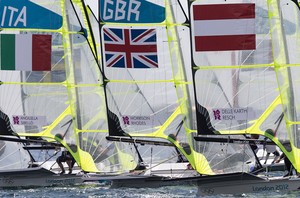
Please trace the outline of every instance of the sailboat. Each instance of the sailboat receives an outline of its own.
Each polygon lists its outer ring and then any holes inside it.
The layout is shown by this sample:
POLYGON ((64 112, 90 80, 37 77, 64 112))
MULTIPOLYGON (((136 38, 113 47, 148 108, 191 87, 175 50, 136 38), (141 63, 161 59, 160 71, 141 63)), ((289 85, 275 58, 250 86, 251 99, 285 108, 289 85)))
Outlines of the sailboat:
MULTIPOLYGON (((197 126, 197 134, 195 138, 200 145, 206 142, 220 142, 248 144, 250 135, 257 135, 261 137, 256 141, 260 144, 276 144, 292 163, 297 172, 299 171, 298 124, 297 97, 297 68, 299 61, 298 55, 299 15, 299 2, 286 0, 274 1, 203 1, 193 1, 189 4, 191 23, 190 35, 192 40, 192 66, 197 126)), ((198 180, 198 195, 233 194, 279 191, 290 191, 299 189, 300 179, 296 176, 283 177, 283 175, 257 175, 244 171, 236 171, 231 173, 219 174, 204 177, 198 180)))
MULTIPOLYGON (((161 177, 181 177, 185 175, 191 176, 198 173, 193 169, 188 168, 190 162, 176 163, 181 151, 186 152, 176 139, 180 139, 181 142, 186 139, 184 131, 181 112, 181 105, 185 102, 178 100, 176 90, 174 86, 175 81, 178 82, 178 87, 184 87, 184 84, 180 85, 180 80, 182 73, 174 63, 175 70, 179 70, 177 73, 177 79, 173 79, 172 66, 167 62, 174 62, 169 58, 175 59, 177 54, 176 50, 170 58, 170 51, 168 37, 174 39, 175 35, 172 37, 171 33, 175 33, 174 28, 169 27, 169 34, 166 28, 165 10, 164 1, 157 3, 146 1, 141 1, 138 6, 136 16, 120 19, 116 16, 109 16, 108 12, 114 12, 115 7, 104 1, 100 1, 100 21, 101 39, 103 56, 102 60, 104 79, 104 87, 106 99, 109 135, 107 139, 111 141, 128 142, 138 154, 138 164, 129 171, 140 173, 131 173, 130 178, 126 177, 122 186, 130 184, 137 186, 126 180, 134 177, 135 181, 138 174, 142 179, 150 177, 152 181, 155 180, 157 184, 161 184, 161 177), (156 43, 165 43, 158 50, 156 43), (149 7, 156 15, 147 11, 149 7), (166 50, 161 55, 156 52, 166 50), (159 40, 161 35, 166 40, 159 40), (126 23, 131 23, 129 27, 126 23), (172 138, 172 133, 176 133, 172 138), (155 175, 155 179, 151 177, 155 175), (129 36, 132 41, 129 41, 129 36), (163 60, 158 62, 158 59, 163 60)), ((169 16, 168 20, 172 20, 171 10, 168 10, 169 16)), ((115 183, 120 177, 111 178, 115 183)), ((193 159, 191 152, 191 156, 188 158, 193 159)), ((125 13, 130 13, 128 9, 125 13)), ((150 186, 148 182, 145 186, 150 186)))
MULTIPOLYGON (((88 17, 89 12, 83 1, 63 0, 52 0, 48 1, 38 0, 2 0, 0 4, 1 25, 0 42, 1 57, 0 68, 1 126, 1 153, 5 163, 11 162, 8 158, 14 156, 6 153, 11 145, 19 145, 23 164, 15 167, 11 164, 6 164, 1 172, 0 187, 48 186, 53 185, 69 185, 83 182, 83 175, 79 171, 96 173, 97 172, 120 171, 131 159, 128 154, 123 154, 122 168, 117 162, 111 167, 110 165, 117 151, 115 147, 118 143, 111 144, 105 138, 107 131, 107 124, 105 115, 104 94, 102 86, 103 82, 97 59, 97 48, 95 44, 91 25, 88 17), (63 148, 67 149, 76 160, 76 167, 80 167, 78 174, 58 174, 61 169, 54 169, 55 159, 63 148), (33 160, 40 157, 41 153, 45 153, 44 161, 33 160), (106 158, 102 149, 107 148, 106 158), (2 141, 5 141, 6 149, 2 146, 2 141)), ((123 152, 119 145, 119 153, 123 152)))
POLYGON ((103 69, 105 98, 107 108, 109 141, 127 142, 132 144, 133 148, 138 154, 138 165, 128 174, 115 177, 99 177, 87 178, 87 180, 108 180, 121 187, 149 187, 167 185, 171 183, 190 182, 197 182, 198 174, 213 175, 218 172, 231 173, 235 171, 250 170, 249 162, 256 161, 248 143, 241 148, 240 144, 232 145, 216 143, 200 144, 193 139, 197 132, 193 105, 193 92, 190 92, 192 83, 186 72, 187 68, 184 63, 181 42, 178 36, 179 31, 188 37, 188 27, 177 25, 187 23, 187 15, 183 12, 181 22, 174 10, 183 10, 181 1, 163 1, 159 2, 147 1, 141 1, 132 7, 126 4, 121 16, 118 15, 116 2, 100 1, 99 10, 100 27, 102 60, 101 64, 103 69), (177 159, 182 153, 188 161, 183 163, 176 163, 177 159), (177 168, 181 173, 177 176, 173 173, 177 168), (241 152, 237 153, 237 147, 241 152), (153 167, 158 167, 155 171, 153 167), (189 174, 184 175, 185 171, 189 174))

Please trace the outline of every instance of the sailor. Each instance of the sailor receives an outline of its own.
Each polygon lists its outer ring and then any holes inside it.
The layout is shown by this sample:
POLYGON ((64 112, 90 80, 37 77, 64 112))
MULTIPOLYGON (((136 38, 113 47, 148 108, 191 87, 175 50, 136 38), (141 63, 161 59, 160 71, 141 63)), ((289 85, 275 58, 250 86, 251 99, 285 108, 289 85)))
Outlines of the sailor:
MULTIPOLYGON (((280 157, 280 153, 277 150, 277 146, 275 145, 264 145, 264 149, 265 149, 267 153, 266 158, 264 164, 266 164, 269 157, 271 153, 274 155, 274 161, 273 159, 272 164, 280 157)), ((264 132, 272 136, 276 136, 274 135, 276 134, 273 129, 268 129, 264 132)), ((265 139, 266 142, 267 138, 267 136, 265 139)))
MULTIPOLYGON (((275 161, 275 163, 279 163, 282 159, 284 159, 284 163, 286 168, 288 172, 283 176, 285 177, 293 175, 293 169, 295 169, 296 173, 296 175, 300 176, 299 175, 299 174, 293 166, 291 162, 284 152, 283 151, 279 158, 275 161)), ((284 142, 282 143, 286 150, 289 151, 291 150, 291 146, 289 142, 284 142)))
MULTIPOLYGON (((176 146, 175 145, 175 150, 178 156, 177 159, 177 163, 186 162, 188 162, 187 158, 180 152, 176 146)), ((168 137, 175 141, 177 141, 183 148, 184 149, 188 147, 189 149, 189 145, 186 143, 179 143, 179 142, 176 135, 172 134, 168 134, 170 135, 168 137)))
POLYGON ((59 174, 64 174, 65 172, 65 170, 63 166, 62 162, 66 162, 68 166, 69 170, 69 173, 67 174, 71 174, 75 163, 75 160, 69 151, 66 150, 62 151, 61 157, 60 155, 56 160, 56 161, 59 166, 61 170, 61 173, 59 174))
MULTIPOLYGON (((56 160, 56 161, 59 166, 61 170, 61 173, 59 174, 64 174, 65 172, 64 166, 63 166, 62 162, 68 163, 67 164, 69 169, 69 173, 67 174, 71 174, 72 172, 72 170, 76 161, 75 160, 71 153, 65 148, 64 147, 61 155, 62 156, 59 156, 56 160)), ((60 134, 56 134, 55 137, 55 139, 59 141, 63 139, 63 136, 60 134)), ((74 145, 70 145, 70 147, 72 146, 76 146, 74 145)))
MULTIPOLYGON (((253 151, 253 152, 257 153, 259 149, 260 148, 256 145, 255 140, 259 139, 259 135, 257 134, 251 134, 250 139, 251 139, 253 140, 249 141, 249 144, 251 148, 253 151)), ((249 139, 249 137, 245 137, 248 139, 249 139)))
MULTIPOLYGON (((259 148, 256 143, 255 140, 258 140, 260 136, 257 134, 251 134, 250 138, 249 136, 246 136, 246 139, 252 139, 250 140, 249 141, 249 145, 254 154, 255 155, 256 155, 259 149, 259 148)), ((256 160, 254 165, 255 166, 251 167, 251 171, 252 173, 256 173, 258 169, 259 170, 261 167, 261 165, 259 161, 257 160, 256 160)))
POLYGON ((271 153, 274 155, 274 159, 271 164, 272 164, 280 157, 280 153, 277 151, 276 146, 277 145, 265 145, 265 149, 267 153, 266 156, 264 164, 266 164, 269 157, 271 153))
POLYGON ((293 166, 289 159, 288 158, 285 154, 284 151, 280 156, 275 162, 275 163, 279 163, 282 159, 284 159, 284 163, 287 170, 288 172, 282 177, 287 177, 293 175, 293 166))

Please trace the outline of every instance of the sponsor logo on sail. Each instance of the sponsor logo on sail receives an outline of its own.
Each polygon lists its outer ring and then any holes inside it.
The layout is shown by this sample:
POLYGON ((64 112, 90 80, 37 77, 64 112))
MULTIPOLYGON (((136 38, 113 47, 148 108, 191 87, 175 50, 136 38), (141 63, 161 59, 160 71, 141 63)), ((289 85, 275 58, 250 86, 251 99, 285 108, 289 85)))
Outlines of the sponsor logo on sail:
POLYGON ((233 120, 237 121, 241 121, 249 119, 252 119, 254 114, 251 108, 219 108, 217 109, 212 109, 213 116, 213 120, 228 121, 233 121, 233 120))
POLYGON ((151 124, 152 122, 152 120, 150 116, 131 116, 125 115, 127 116, 122 116, 123 124, 127 126, 146 126, 151 124))
POLYGON ((16 125, 28 125, 26 126, 35 125, 40 125, 38 126, 46 125, 46 116, 30 116, 16 115, 11 116, 13 117, 13 124, 16 125))

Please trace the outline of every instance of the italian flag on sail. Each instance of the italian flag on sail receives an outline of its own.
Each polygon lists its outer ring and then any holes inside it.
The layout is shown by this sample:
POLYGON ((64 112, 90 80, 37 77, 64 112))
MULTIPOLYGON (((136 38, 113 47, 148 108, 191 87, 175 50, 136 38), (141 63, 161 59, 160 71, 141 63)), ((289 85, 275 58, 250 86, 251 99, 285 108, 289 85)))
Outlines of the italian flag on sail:
POLYGON ((194 41, 195 51, 216 51, 239 50, 252 50, 256 48, 255 21, 255 3, 241 3, 231 4, 225 3, 227 4, 193 4, 193 16, 192 14, 193 21, 193 26, 194 41))
POLYGON ((1 50, 0 57, 0 66, 1 70, 6 70, 29 71, 51 71, 51 49, 52 35, 23 34, 0 34, 0 52, 1 50))

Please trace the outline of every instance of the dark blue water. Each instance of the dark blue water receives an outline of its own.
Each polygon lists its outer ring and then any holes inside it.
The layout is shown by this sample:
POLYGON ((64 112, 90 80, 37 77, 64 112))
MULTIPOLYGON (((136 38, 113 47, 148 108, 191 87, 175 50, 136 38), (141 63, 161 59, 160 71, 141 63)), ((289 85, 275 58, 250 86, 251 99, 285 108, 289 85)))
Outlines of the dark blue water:
MULTIPOLYGON (((197 198, 197 188, 188 186, 176 186, 156 188, 152 188, 136 189, 132 188, 110 189, 109 187, 98 185, 92 185, 84 185, 68 187, 48 187, 28 189, 10 189, 0 190, 0 197, 6 197, 29 198, 64 198, 68 197, 81 198, 100 198, 104 197, 119 198, 184 198, 197 198)), ((276 198, 289 197, 293 198, 300 197, 300 190, 295 192, 285 193, 273 193, 257 194, 235 195, 226 195, 208 196, 208 198, 237 197, 262 198, 276 198)))

